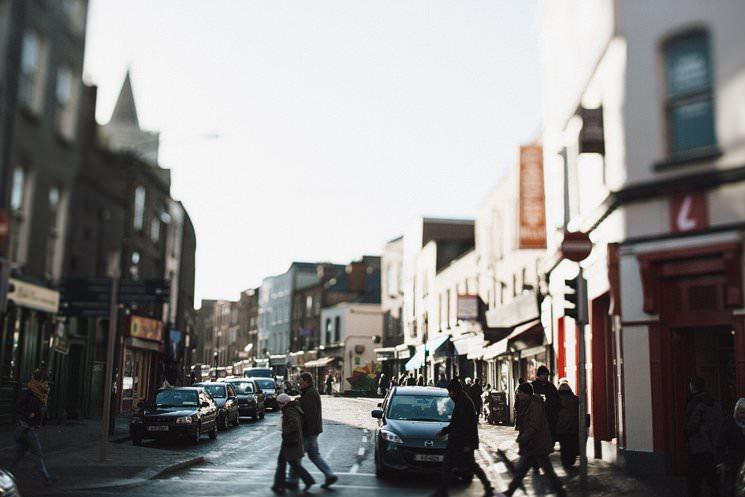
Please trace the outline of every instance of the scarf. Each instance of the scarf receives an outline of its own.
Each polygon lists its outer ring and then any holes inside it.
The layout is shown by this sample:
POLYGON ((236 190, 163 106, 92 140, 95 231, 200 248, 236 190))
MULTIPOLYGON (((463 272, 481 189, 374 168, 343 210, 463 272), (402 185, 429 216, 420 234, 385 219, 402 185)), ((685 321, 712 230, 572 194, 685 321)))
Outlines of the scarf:
POLYGON ((33 379, 29 381, 27 386, 34 396, 38 398, 46 406, 49 392, 49 385, 45 382, 43 382, 33 379))

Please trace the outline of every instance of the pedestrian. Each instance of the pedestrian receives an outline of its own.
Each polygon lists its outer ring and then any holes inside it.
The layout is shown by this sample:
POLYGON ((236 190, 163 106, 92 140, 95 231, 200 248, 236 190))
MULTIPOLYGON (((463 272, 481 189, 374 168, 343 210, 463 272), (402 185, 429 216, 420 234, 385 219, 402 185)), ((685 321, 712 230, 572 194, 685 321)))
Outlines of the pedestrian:
POLYGON ((434 382, 430 377, 427 381, 427 386, 430 387, 434 387, 434 382))
MULTIPOLYGON (((514 416, 515 424, 514 422, 515 430, 519 430, 519 422, 520 402, 519 398, 516 394, 514 404, 514 416)), ((521 376, 518 380, 518 387, 527 381, 521 376)))
POLYGON ((391 378, 390 385, 391 388, 398 386, 398 382, 397 378, 395 374, 393 374, 391 378))
POLYGON ((484 489, 484 497, 490 497, 494 495, 494 490, 484 471, 474 459, 474 452, 479 446, 478 426, 474 404, 469 396, 465 394, 463 385, 457 380, 451 380, 447 387, 449 397, 455 402, 449 425, 436 433, 436 437, 448 436, 447 447, 443 461, 440 487, 433 493, 431 497, 448 497, 448 492, 454 478, 453 472, 456 467, 465 467, 471 470, 480 480, 484 489))
POLYGON ((38 471, 48 486, 57 480, 50 476, 46 466, 41 445, 38 434, 39 429, 46 424, 47 410, 47 402, 49 391, 48 378, 44 370, 38 369, 33 372, 32 378, 27 385, 27 389, 23 391, 16 406, 16 411, 19 421, 19 426, 15 436, 16 454, 9 468, 11 472, 27 452, 31 451, 35 459, 38 471))
POLYGON ((718 468, 724 475, 725 486, 729 495, 733 495, 735 480, 739 469, 745 460, 745 398, 739 398, 736 403, 734 408, 733 415, 725 418, 722 424, 717 444, 717 450, 718 468))
POLYGON ((425 383, 424 376, 420 374, 421 375, 418 375, 416 382, 416 386, 425 386, 425 383))
POLYGON ((330 372, 327 376, 325 381, 326 385, 326 394, 328 395, 332 395, 333 388, 334 378, 330 372))
POLYGON ((537 370, 536 378, 532 383, 533 390, 535 394, 543 396, 545 404, 546 414, 553 442, 557 441, 556 432, 556 426, 561 402, 559 397, 557 388, 548 380, 550 372, 546 366, 542 365, 537 370))
POLYGON ((281 410, 280 427, 282 434, 282 440, 277 462, 277 467, 275 472, 274 483, 271 488, 275 493, 284 494, 286 487, 286 467, 289 463, 290 469, 301 477, 305 485, 304 490, 307 491, 316 482, 301 464, 301 460, 304 454, 303 437, 303 411, 297 402, 292 401, 289 395, 283 393, 277 396, 277 402, 281 410))
POLYGON ((445 373, 440 373, 438 381, 436 382, 436 386, 440 388, 447 388, 448 382, 446 378, 445 373))
POLYGON ((413 375, 413 373, 409 373, 408 377, 406 379, 406 386, 415 386, 416 384, 416 380, 413 375))
POLYGON ((381 373, 378 385, 378 387, 380 391, 380 395, 384 397, 385 397, 390 386, 390 384, 388 378, 385 373, 381 373))
POLYGON ((568 472, 574 464, 578 454, 579 442, 578 438, 579 426, 579 399, 573 392, 568 382, 560 382, 558 393, 561 404, 557 421, 557 436, 560 444, 561 460, 563 468, 568 472))
POLYGON ((721 409, 717 401, 706 391, 704 378, 698 377, 692 377, 689 383, 689 394, 686 405, 684 429, 688 445, 688 497, 697 497, 701 495, 702 482, 706 481, 712 497, 719 497, 719 480, 716 469, 716 445, 722 421, 721 409))
POLYGON ((523 382, 518 388, 516 395, 520 400, 520 414, 519 433, 517 439, 520 457, 518 464, 513 474, 513 478, 505 492, 496 495, 498 497, 511 496, 519 486, 530 468, 537 464, 542 468, 555 492, 560 497, 565 497, 566 493, 560 480, 554 471, 549 456, 553 449, 554 442, 550 431, 542 397, 538 394, 534 394, 532 384, 523 382))
MULTIPOLYGON (((321 456, 318 443, 318 437, 323 431, 321 398, 313 383, 312 375, 304 371, 300 376, 300 397, 297 401, 303 411, 303 446, 308 457, 325 476, 325 481, 321 486, 325 489, 329 487, 339 479, 321 456)), ((286 488, 298 489, 298 475, 292 467, 286 488)))
POLYGON ((475 407, 477 415, 477 422, 478 422, 482 411, 483 403, 482 397, 483 391, 480 378, 475 378, 471 386, 470 391, 470 395, 475 407))

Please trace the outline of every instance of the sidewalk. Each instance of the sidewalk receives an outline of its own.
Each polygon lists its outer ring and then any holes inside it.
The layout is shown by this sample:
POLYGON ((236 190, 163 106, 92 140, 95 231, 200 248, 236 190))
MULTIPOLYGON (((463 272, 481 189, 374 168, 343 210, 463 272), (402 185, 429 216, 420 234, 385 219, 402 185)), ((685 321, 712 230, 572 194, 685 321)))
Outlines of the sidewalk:
MULTIPOLYGON (((586 490, 580 487, 579 470, 567 474, 561 466, 558 443, 551 457, 554 468, 564 484, 569 496, 587 496, 600 497, 604 496, 645 497, 653 496, 666 497, 676 497, 686 494, 686 483, 684 477, 666 476, 657 476, 644 479, 628 475, 619 467, 600 460, 588 458, 588 485, 586 490)), ((478 426, 481 441, 482 455, 490 459, 496 472, 500 474, 502 480, 495 483, 496 489, 501 492, 506 489, 511 477, 497 453, 498 448, 506 452, 509 459, 516 463, 518 456, 518 447, 515 440, 517 434, 513 427, 489 425, 483 422, 478 426)), ((543 495, 550 493, 550 487, 545 476, 532 476, 532 469, 523 481, 528 496, 543 495)), ((524 495, 518 490, 516 496, 524 495)), ((579 462, 574 465, 578 468, 579 462)))
MULTIPOLYGON (((101 420, 68 421, 60 425, 53 423, 42 428, 39 433, 48 470, 58 481, 49 486, 45 485, 36 468, 33 456, 28 452, 16 468, 15 474, 19 491, 25 496, 50 496, 58 494, 62 490, 133 485, 179 468, 199 463, 203 460, 197 450, 185 446, 176 451, 133 446, 129 440, 128 431, 129 416, 121 416, 116 419, 114 434, 109 437, 106 462, 100 462, 101 420)), ((14 427, 4 425, 0 430, 0 467, 7 468, 13 459, 15 448, 13 439, 14 427)))

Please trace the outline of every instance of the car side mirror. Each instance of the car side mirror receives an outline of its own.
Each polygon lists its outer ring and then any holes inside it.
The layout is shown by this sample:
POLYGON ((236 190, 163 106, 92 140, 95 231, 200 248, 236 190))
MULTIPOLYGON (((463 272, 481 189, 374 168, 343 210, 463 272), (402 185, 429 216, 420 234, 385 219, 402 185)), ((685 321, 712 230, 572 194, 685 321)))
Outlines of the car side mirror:
POLYGON ((379 408, 378 408, 371 410, 371 415, 373 418, 382 419, 383 415, 383 410, 379 408))
POLYGON ((206 408, 210 407, 210 403, 206 401, 205 401, 200 404, 200 407, 205 408, 206 408))

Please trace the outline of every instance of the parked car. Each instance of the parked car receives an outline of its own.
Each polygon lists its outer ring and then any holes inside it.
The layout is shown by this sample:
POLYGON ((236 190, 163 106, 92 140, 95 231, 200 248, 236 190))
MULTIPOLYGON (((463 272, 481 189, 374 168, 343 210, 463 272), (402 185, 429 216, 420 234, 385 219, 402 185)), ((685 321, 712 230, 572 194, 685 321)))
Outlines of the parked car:
POLYGON ((206 382, 193 385, 203 388, 209 392, 217 405, 219 411, 218 416, 218 428, 223 431, 227 429, 230 423, 237 427, 240 422, 240 416, 236 393, 232 385, 226 382, 206 382))
POLYGON ((272 369, 264 367, 252 367, 244 369, 243 374, 244 377, 253 377, 272 378, 272 369))
POLYGON ((254 379, 244 378, 225 380, 235 389, 240 416, 249 416, 257 420, 265 417, 265 411, 264 394, 254 379))
POLYGON ((180 437, 185 438, 195 445, 199 442, 201 435, 207 433, 213 441, 217 436, 217 426, 218 408, 212 397, 205 389, 191 386, 159 390, 152 401, 146 404, 139 402, 139 410, 132 416, 129 427, 130 435, 134 445, 140 445, 143 439, 163 439, 180 437))
POLYGON ((275 397, 278 395, 277 386, 273 378, 257 377, 251 378, 256 382, 264 394, 265 397, 264 402, 267 409, 278 410, 278 405, 275 397))
MULTIPOLYGON (((376 473, 380 478, 396 472, 440 473, 448 440, 444 437, 435 437, 435 433, 449 424, 452 414, 454 403, 449 397, 446 389, 431 387, 392 387, 382 404, 370 414, 378 420, 374 444, 376 473)), ((456 475, 469 481, 474 476, 469 472, 456 475)))

